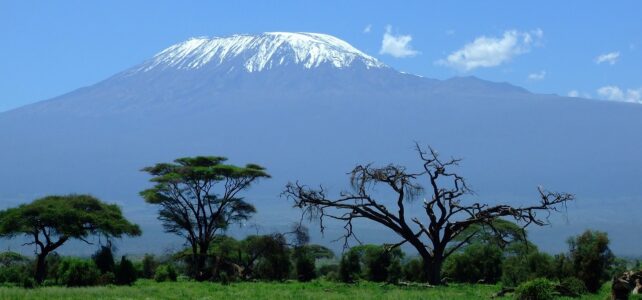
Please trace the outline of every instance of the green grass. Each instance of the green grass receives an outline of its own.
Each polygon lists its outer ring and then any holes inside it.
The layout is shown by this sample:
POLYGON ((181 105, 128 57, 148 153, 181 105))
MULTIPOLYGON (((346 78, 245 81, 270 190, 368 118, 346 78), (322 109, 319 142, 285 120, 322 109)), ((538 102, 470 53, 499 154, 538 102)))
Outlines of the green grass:
MULTIPOLYGON (((234 283, 227 285, 205 282, 172 282, 158 283, 148 280, 140 280, 132 287, 110 286, 80 288, 46 287, 31 289, 25 289, 14 287, 0 287, 0 299, 71 299, 87 300, 92 299, 231 299, 237 300, 244 299, 393 299, 397 300, 406 299, 490 299, 493 294, 500 290, 500 286, 492 285, 482 285, 452 284, 446 287, 423 288, 419 287, 403 287, 377 284, 368 282, 352 285, 323 281, 316 281, 308 283, 288 282, 283 283, 251 282, 234 283)), ((580 299, 595 299, 603 300, 608 298, 609 288, 606 284, 599 294, 586 296, 580 299)), ((512 299, 511 295, 502 299, 512 299)))

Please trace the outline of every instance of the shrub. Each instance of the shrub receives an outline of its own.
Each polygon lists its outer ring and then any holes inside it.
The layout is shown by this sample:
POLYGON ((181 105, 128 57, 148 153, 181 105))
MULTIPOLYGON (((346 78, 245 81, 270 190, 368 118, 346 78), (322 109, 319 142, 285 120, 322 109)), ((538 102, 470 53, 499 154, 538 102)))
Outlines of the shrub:
POLYGON ((61 256, 57 252, 53 252, 46 256, 46 264, 48 269, 47 274, 47 278, 51 282, 55 283, 56 285, 61 284, 61 279, 60 281, 61 276, 60 267, 63 260, 61 256))
POLYGON ((258 278, 266 280, 283 280, 287 279, 291 269, 291 254, 284 236, 279 234, 274 234, 272 235, 262 236, 256 245, 261 249, 261 254, 256 267, 256 274, 258 278))
POLYGON ((426 276, 423 267, 423 263, 421 258, 416 258, 408 261, 403 267, 403 276, 407 281, 416 282, 425 282, 426 276))
POLYGON ((7 267, 15 265, 27 263, 30 261, 27 257, 15 252, 9 251, 5 252, 1 252, 0 255, 0 266, 5 267, 7 267))
POLYGON ((18 253, 14 252, 2 252, 0 255, 0 283, 10 283, 16 285, 23 285, 24 280, 33 276, 31 273, 31 264, 30 259, 18 253))
POLYGON ((553 256, 553 276, 557 279, 561 280, 570 277, 574 277, 574 273, 572 262, 568 256, 568 255, 561 253, 553 256))
POLYGON ((392 283, 397 283, 403 278, 403 274, 401 264, 399 260, 395 258, 390 264, 387 269, 387 282, 392 283))
POLYGON ((158 264, 155 259, 154 255, 150 254, 145 254, 142 261, 142 274, 141 274, 143 278, 149 278, 147 279, 153 278, 157 267, 158 267, 158 264))
POLYGON ((113 272, 115 264, 111 247, 109 246, 101 246, 93 256, 92 254, 92 259, 102 274, 109 272, 113 272))
POLYGON ((547 279, 541 278, 540 278, 522 283, 516 290, 515 293, 516 299, 523 300, 550 300, 554 299, 554 284, 547 279))
POLYGON ((317 273, 321 276, 328 277, 329 274, 334 272, 336 276, 339 270, 339 265, 337 264, 327 264, 319 267, 317 273))
POLYGON ((444 268, 444 275, 449 278, 457 282, 463 282, 474 283, 482 281, 486 283, 496 283, 501 278, 502 272, 502 266, 503 254, 500 248, 491 244, 477 244, 468 245, 463 252, 454 254, 445 261, 444 268))
POLYGON ((61 261, 59 268, 60 283, 61 283, 69 287, 80 286, 89 286, 97 284, 100 273, 94 262, 91 260, 87 260, 75 258, 66 258, 61 261))
POLYGON ((130 261, 124 256, 122 256, 121 261, 116 268, 115 277, 115 283, 121 285, 130 285, 135 282, 137 278, 136 274, 136 270, 133 265, 131 261, 130 261))
POLYGON ((31 278, 32 274, 30 274, 28 267, 24 265, 13 265, 5 267, 0 267, 0 283, 10 283, 18 285, 22 283, 25 278, 31 278))
POLYGON ((100 275, 97 280, 97 284, 100 285, 106 285, 113 284, 116 282, 116 278, 113 272, 107 272, 100 275))
POLYGON ((573 277, 569 277, 561 280, 560 285, 562 288, 576 295, 582 295, 588 293, 588 291, 584 283, 584 282, 577 278, 573 277))
POLYGON ((36 284, 35 280, 31 277, 26 277, 22 278, 21 286, 26 289, 30 289, 35 287, 36 285, 36 284))
POLYGON ((505 286, 516 286, 524 282, 537 278, 550 278, 555 277, 553 269, 553 264, 551 256, 547 254, 539 252, 534 248, 533 251, 527 254, 522 254, 506 258, 502 264, 502 284, 505 286))
POLYGON ((358 279, 361 272, 360 258, 357 252, 351 250, 346 253, 342 258, 340 262, 339 269, 339 278, 342 282, 349 283, 353 283, 358 279))
POLYGON ((177 274, 173 266, 169 264, 165 264, 157 267, 154 278, 155 282, 176 281, 177 279, 177 274))
POLYGON ((355 250, 360 252, 363 259, 363 262, 366 267, 366 278, 371 281, 377 282, 381 282, 389 280, 389 269, 392 263, 399 260, 403 257, 403 253, 398 248, 390 250, 385 247, 387 246, 371 245, 363 245, 353 248, 355 250))
POLYGON ((316 277, 315 264, 315 259, 304 249, 295 249, 295 260, 296 276, 298 281, 305 282, 310 281, 316 277))

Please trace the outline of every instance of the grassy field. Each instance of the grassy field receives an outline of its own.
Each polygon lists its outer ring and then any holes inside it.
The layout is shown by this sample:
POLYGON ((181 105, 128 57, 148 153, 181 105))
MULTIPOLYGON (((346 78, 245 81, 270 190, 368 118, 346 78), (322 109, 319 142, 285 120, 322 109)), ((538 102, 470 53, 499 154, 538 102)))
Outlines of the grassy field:
MULTIPOLYGON (((494 285, 475 285, 453 284, 447 287, 424 288, 418 287, 402 287, 369 283, 362 283, 355 285, 351 285, 322 281, 307 283, 290 282, 280 283, 253 282, 234 283, 227 285, 215 283, 183 282, 172 282, 158 283, 147 280, 139 280, 134 286, 128 287, 114 286, 79 288, 47 287, 32 289, 26 289, 10 287, 0 287, 0 299, 77 299, 81 300, 96 299, 243 299, 396 299, 490 299, 500 288, 494 285)), ((606 285, 599 294, 587 296, 580 299, 607 299, 609 289, 606 285)), ((502 299, 512 299, 511 295, 502 299)))

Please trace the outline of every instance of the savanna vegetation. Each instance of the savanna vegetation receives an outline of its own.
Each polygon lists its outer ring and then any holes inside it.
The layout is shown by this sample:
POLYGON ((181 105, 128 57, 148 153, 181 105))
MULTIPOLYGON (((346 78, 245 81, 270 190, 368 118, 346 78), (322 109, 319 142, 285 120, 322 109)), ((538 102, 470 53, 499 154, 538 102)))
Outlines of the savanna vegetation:
POLYGON ((0 235, 5 238, 23 238, 36 249, 34 258, 10 251, 0 253, 0 299, 174 299, 257 298, 336 299, 340 298, 465 299, 500 297, 522 299, 578 298, 585 299, 625 298, 641 290, 642 268, 639 262, 615 257, 609 247, 609 238, 605 232, 589 230, 568 240, 568 251, 553 255, 541 251, 528 239, 526 227, 547 225, 549 213, 563 210, 574 195, 537 189, 537 200, 526 206, 472 202, 466 198, 471 192, 463 177, 455 172, 459 159, 442 160, 434 150, 417 148, 421 163, 417 172, 396 164, 380 167, 360 164, 350 174, 350 189, 335 196, 329 195, 323 187, 311 188, 298 182, 287 184, 283 193, 302 213, 301 221, 285 231, 235 238, 227 234, 230 227, 250 219, 257 209, 242 194, 261 180, 271 178, 264 167, 251 163, 241 167, 225 163, 224 157, 190 157, 143 168, 151 177, 152 187, 141 192, 142 199, 158 207, 158 217, 166 232, 185 238, 185 247, 172 253, 135 256, 119 254, 113 242, 120 237, 141 235, 139 227, 124 218, 119 208, 88 195, 49 196, 0 212, 0 235), (342 239, 345 250, 338 254, 324 246, 311 243, 305 221, 317 219, 323 232, 329 220, 342 223, 346 229, 342 239), (353 224, 357 220, 376 222, 399 236, 399 242, 383 245, 361 244, 353 224), (69 257, 59 255, 57 250, 73 238, 95 248, 92 257, 69 257), (409 203, 422 199, 420 214, 407 212, 409 203), (98 244, 90 243, 90 237, 100 237, 98 244))

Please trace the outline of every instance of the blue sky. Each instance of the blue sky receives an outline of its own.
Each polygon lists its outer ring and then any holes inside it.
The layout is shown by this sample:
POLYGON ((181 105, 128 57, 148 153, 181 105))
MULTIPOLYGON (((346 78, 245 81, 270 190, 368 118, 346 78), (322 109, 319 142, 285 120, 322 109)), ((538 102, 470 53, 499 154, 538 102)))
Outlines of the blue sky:
POLYGON ((509 82, 539 93, 552 93, 624 101, 642 101, 642 1, 475 1, 405 1, 401 3, 386 1, 64 1, 0 0, 0 111, 56 96, 80 87, 92 84, 139 63, 168 46, 194 36, 223 36, 238 33, 258 33, 268 31, 296 31, 319 32, 334 35, 399 70, 432 78, 444 79, 454 76, 474 75, 484 79, 509 82))

